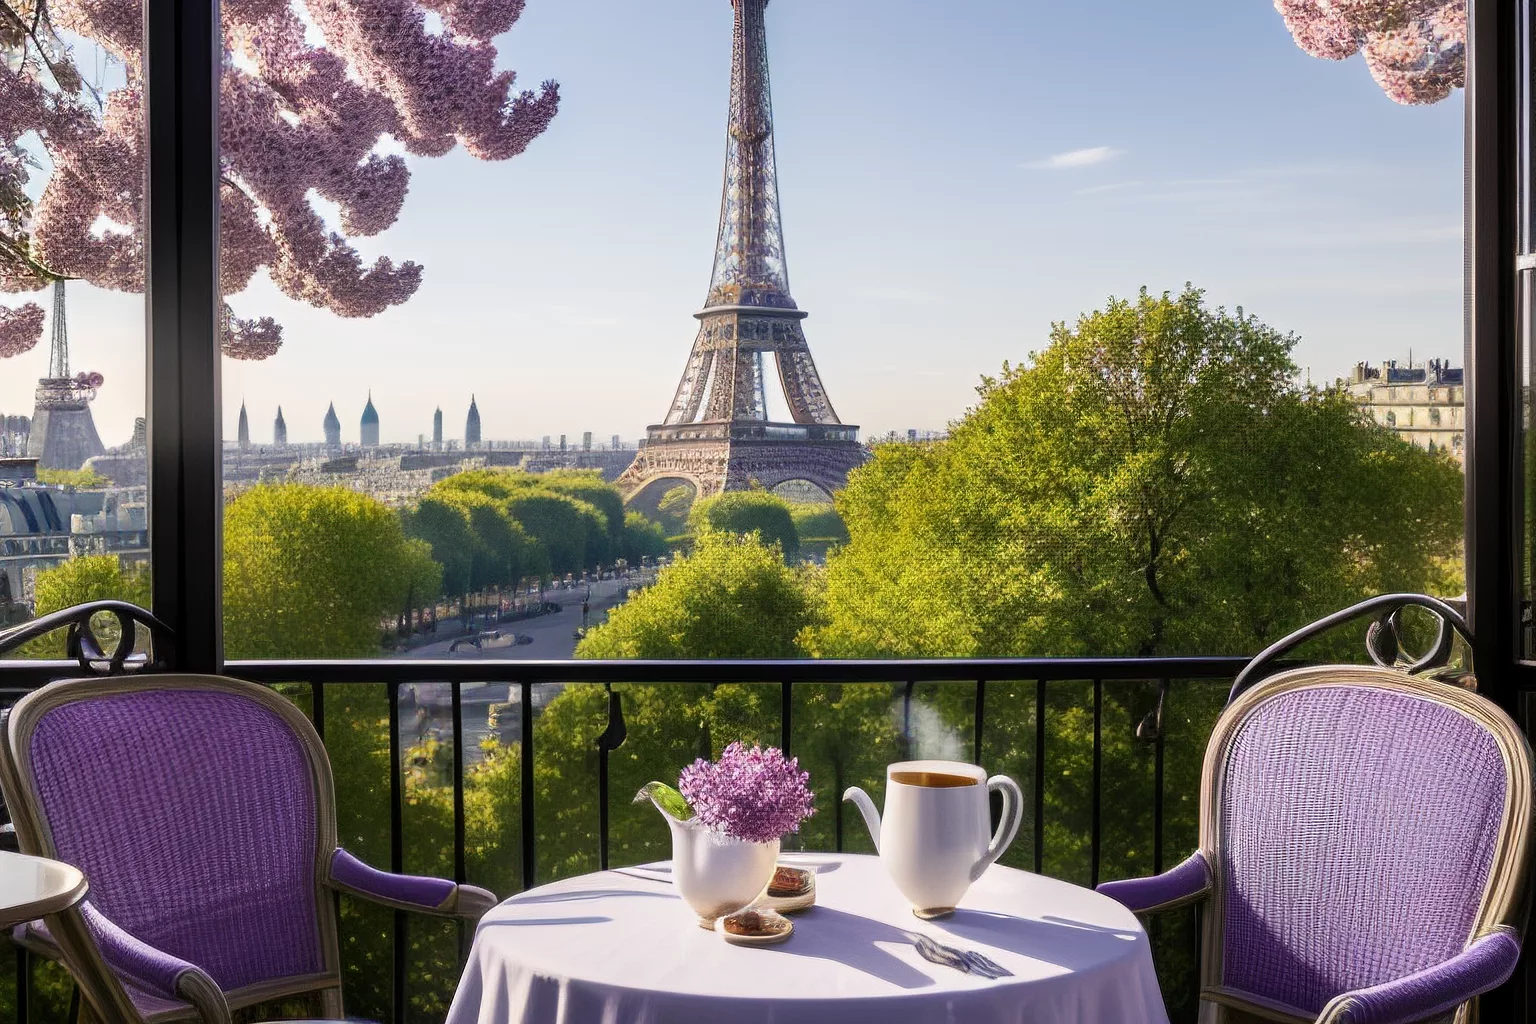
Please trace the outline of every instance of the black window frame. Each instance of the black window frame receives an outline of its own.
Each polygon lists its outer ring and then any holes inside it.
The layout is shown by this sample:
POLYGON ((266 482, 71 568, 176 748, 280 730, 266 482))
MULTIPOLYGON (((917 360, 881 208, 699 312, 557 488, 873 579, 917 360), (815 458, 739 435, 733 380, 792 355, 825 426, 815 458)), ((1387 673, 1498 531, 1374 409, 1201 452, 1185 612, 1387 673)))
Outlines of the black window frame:
MULTIPOLYGON (((154 611, 173 631, 177 646, 165 653, 168 666, 179 672, 222 672, 222 436, 217 259, 219 224, 218 90, 222 51, 217 0, 144 0, 147 176, 145 218, 150 550, 154 611)), ((1536 50, 1536 0, 1469 0, 1466 108, 1465 329, 1467 379, 1465 433, 1467 610, 1481 691, 1524 724, 1522 711, 1536 689, 1536 663, 1523 658, 1521 352, 1531 318, 1521 319, 1521 308, 1536 308, 1536 266, 1518 271, 1521 177, 1530 136, 1522 127, 1521 53, 1536 50)), ((1516 981, 1483 998, 1485 1020, 1523 1020, 1531 973, 1523 971, 1516 981)), ((58 672, 14 663, 0 666, 0 686, 32 684, 58 672)), ((833 661, 818 666, 819 675, 834 683, 843 673, 833 661)))

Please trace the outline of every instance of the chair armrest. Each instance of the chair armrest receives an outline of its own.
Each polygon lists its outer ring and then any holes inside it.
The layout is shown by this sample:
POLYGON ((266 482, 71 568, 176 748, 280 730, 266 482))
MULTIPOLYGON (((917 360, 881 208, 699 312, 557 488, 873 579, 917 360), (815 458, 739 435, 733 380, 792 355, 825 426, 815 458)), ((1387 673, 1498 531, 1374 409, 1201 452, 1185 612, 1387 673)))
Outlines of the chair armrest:
POLYGON ((1449 1011, 1462 1003, 1503 983, 1513 974, 1520 955, 1521 943, 1512 929, 1502 927, 1477 939, 1462 952, 1444 962, 1392 981, 1339 995, 1329 1002, 1318 1019, 1317 1024, 1409 1024, 1449 1011))
POLYGON ((1192 902, 1207 895, 1210 887, 1210 867, 1203 853, 1198 851, 1189 858, 1169 871, 1157 876, 1108 882, 1098 885, 1097 891, 1118 901, 1135 913, 1142 914, 1164 911, 1192 902))
POLYGON ((119 979, 148 994, 169 1000, 189 1003, 198 1010, 204 1021, 228 1021, 230 1012, 222 991, 210 976, 198 966, 156 948, 130 934, 109 919, 88 900, 78 907, 81 919, 90 933, 102 961, 119 979))
POLYGON ((331 859, 326 883, 333 888, 394 908, 440 916, 476 920, 498 903, 493 893, 478 887, 436 878, 388 873, 372 868, 342 848, 338 848, 331 859))

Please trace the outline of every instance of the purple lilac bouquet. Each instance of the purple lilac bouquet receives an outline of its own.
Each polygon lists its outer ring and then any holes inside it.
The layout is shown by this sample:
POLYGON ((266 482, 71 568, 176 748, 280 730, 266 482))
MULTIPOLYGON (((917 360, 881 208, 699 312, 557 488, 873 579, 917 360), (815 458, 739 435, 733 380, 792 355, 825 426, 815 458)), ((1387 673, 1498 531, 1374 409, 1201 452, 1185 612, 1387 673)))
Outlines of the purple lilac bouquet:
POLYGON ((814 813, 814 795, 807 785, 810 773, 799 770, 797 758, 787 760, 778 748, 763 749, 757 745, 749 749, 734 741, 724 750, 716 763, 700 759, 682 771, 678 787, 702 826, 747 842, 767 843, 799 830, 801 822, 814 813))

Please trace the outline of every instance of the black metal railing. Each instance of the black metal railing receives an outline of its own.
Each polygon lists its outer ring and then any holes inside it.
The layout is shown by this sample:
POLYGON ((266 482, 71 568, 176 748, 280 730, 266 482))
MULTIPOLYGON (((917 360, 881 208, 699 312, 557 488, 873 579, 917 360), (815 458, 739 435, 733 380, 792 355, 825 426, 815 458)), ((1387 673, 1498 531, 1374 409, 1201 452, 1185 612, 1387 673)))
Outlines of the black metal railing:
MULTIPOLYGON (((1032 686, 1034 727, 1031 813, 1033 844, 1024 866, 1046 869, 1047 739, 1053 685, 1092 686, 1092 741, 1088 849, 1080 880, 1097 884, 1103 857, 1105 694, 1119 685, 1157 686, 1157 707, 1132 727, 1153 754, 1151 870, 1161 872, 1165 863, 1165 714, 1179 684, 1201 682, 1222 691, 1248 662, 1238 656, 1140 659, 1097 658, 910 661, 646 662, 334 661, 229 663, 226 674, 255 682, 309 690, 311 719, 323 739, 329 726, 327 708, 351 686, 382 686, 388 698, 389 802, 388 868, 395 872, 407 871, 406 740, 402 733, 401 697, 407 685, 434 684, 449 686, 452 743, 452 868, 456 881, 469 881, 465 812, 465 720, 463 691, 466 684, 506 684, 519 705, 520 885, 529 889, 541 880, 535 767, 539 758, 534 709, 535 688, 545 684, 595 684, 605 686, 609 719, 598 741, 596 867, 610 865, 609 754, 626 740, 621 687, 627 684, 752 683, 778 686, 780 746, 794 754, 797 729, 812 729, 817 723, 796 720, 793 697, 797 686, 882 683, 893 687, 901 705, 900 720, 910 742, 913 689, 925 682, 973 688, 975 708, 963 749, 980 764, 988 731, 988 683, 1032 686)), ((389 1001, 393 1022, 409 1020, 407 915, 396 911, 390 924, 391 974, 389 1001)), ((80 674, 78 665, 67 662, 42 662, 6 667, 0 707, 46 680, 80 674)), ((28 990, 33 978, 32 958, 17 948, 15 1024, 43 1024, 28 990)), ((841 828, 833 847, 843 848, 841 828)))
MULTIPOLYGON (((392 855, 400 846, 404 782, 399 707, 402 684, 442 683, 452 687, 451 723, 456 753, 462 749, 464 725, 461 687, 467 683, 509 684, 518 690, 522 792, 522 884, 527 889, 538 882, 534 769, 538 754, 532 713, 534 689, 538 684, 600 684, 609 687, 626 684, 769 683, 779 686, 780 744, 789 753, 795 752, 792 691, 795 685, 904 684, 907 702, 916 683, 931 682, 974 687, 976 707, 969 748, 979 762, 986 725, 987 682, 1035 682, 1035 871, 1043 867, 1044 766, 1048 684, 1091 683, 1093 688, 1093 776, 1089 788, 1093 798, 1089 877, 1097 884, 1101 857, 1103 709, 1105 683, 1126 682, 1156 683, 1164 695, 1175 681, 1233 680, 1250 660, 1239 656, 1141 659, 1091 658, 903 661, 611 662, 234 662, 226 666, 228 675, 265 684, 307 684, 317 690, 356 684, 383 684, 389 689, 389 728, 392 855)), ((463 757, 455 756, 453 777, 455 818, 454 865, 461 868, 465 861, 463 819, 463 757)), ((1161 783, 1164 749, 1161 727, 1140 728, 1141 739, 1153 745, 1156 776, 1161 783)), ((624 728, 621 702, 609 699, 608 742, 624 728)), ((607 821, 601 820, 598 839, 599 867, 608 868, 607 821)), ((608 758, 600 756, 597 786, 605 794, 609 783, 608 758)), ((316 729, 325 735, 324 700, 313 700, 316 729)), ((1155 786, 1154 823, 1161 822, 1163 793, 1155 786)), ((618 746, 604 744, 598 749, 604 755, 618 746)), ((902 715, 910 737, 910 714, 902 715)))

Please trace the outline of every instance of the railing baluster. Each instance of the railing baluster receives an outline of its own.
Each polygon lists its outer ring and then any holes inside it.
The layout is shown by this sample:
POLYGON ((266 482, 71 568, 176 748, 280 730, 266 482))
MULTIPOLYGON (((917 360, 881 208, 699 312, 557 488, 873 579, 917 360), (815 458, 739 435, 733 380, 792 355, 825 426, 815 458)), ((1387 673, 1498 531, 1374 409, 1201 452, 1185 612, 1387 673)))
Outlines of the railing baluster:
POLYGON ((1093 749, 1091 790, 1090 886, 1098 886, 1100 870, 1102 829, 1102 735, 1103 681, 1096 679, 1093 684, 1093 749))
POLYGON ((461 683, 455 682, 451 684, 452 690, 452 732, 454 752, 453 773, 454 843, 454 869, 456 882, 463 883, 467 881, 464 774, 465 756, 461 683))
POLYGON ((325 738, 325 711, 324 688, 320 683, 310 682, 312 696, 311 705, 311 720, 317 734, 323 742, 325 738))
MULTIPOLYGON (((453 856, 455 881, 462 884, 467 881, 466 832, 464 797, 464 770, 466 754, 464 744, 461 682, 451 682, 453 756, 453 856)), ((456 925, 460 963, 464 962, 468 954, 468 942, 470 931, 465 922, 461 920, 456 925)))
POLYGON ((1171 694, 1171 680, 1165 679, 1159 681, 1159 707, 1154 752, 1154 824, 1153 875, 1162 874, 1164 859, 1164 807, 1165 735, 1168 716, 1167 702, 1171 694))
MULTIPOLYGON (((391 813, 390 856, 392 873, 404 873, 403 822, 403 777, 399 706, 400 682, 389 682, 387 686, 389 705, 390 787, 391 813)), ((403 1024, 405 1004, 408 917, 404 911, 396 910, 393 914, 393 954, 392 1021, 396 1024, 403 1024)))
POLYGON ((1044 802, 1046 735, 1045 713, 1046 709, 1046 680, 1038 679, 1036 683, 1034 773, 1034 868, 1036 873, 1043 873, 1044 845, 1044 802))
POLYGON ((985 716, 986 680, 980 679, 976 681, 973 734, 973 764, 982 765, 983 735, 985 716))
POLYGON ((16 958, 16 994, 17 1018, 20 1024, 30 1024, 30 957, 29 951, 18 944, 15 948, 16 958))
POLYGON ((532 889, 535 883, 535 832, 533 730, 533 684, 529 679, 520 682, 521 741, 520 758, 521 780, 521 845, 523 884, 524 889, 532 889))
POLYGON ((783 680, 780 684, 780 710, 781 714, 780 733, 780 748, 785 756, 791 756, 793 709, 792 684, 783 680))
POLYGON ((904 684, 902 708, 903 707, 902 729, 903 756, 910 759, 913 755, 913 750, 911 726, 911 719, 915 682, 909 681, 904 684))
MULTIPOLYGON (((605 730, 604 736, 598 739, 599 755, 599 869, 606 871, 609 866, 610 821, 609 812, 609 791, 610 783, 609 760, 609 748, 605 741, 607 734, 605 730)), ((611 684, 605 684, 605 708, 609 708, 608 717, 611 722, 611 710, 613 691, 611 684)))

